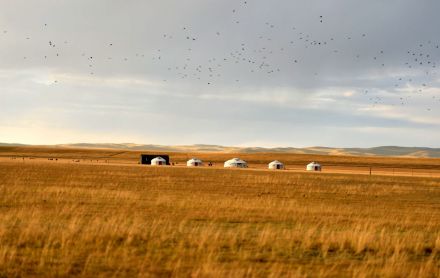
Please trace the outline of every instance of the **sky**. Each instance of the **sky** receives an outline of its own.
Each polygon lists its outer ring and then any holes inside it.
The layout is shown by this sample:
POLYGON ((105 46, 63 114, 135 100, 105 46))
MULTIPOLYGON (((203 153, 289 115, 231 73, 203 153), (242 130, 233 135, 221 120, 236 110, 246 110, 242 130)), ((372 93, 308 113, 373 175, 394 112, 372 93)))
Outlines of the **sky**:
POLYGON ((290 147, 324 146, 339 147, 368 147, 388 145, 440 147, 440 33, 439 0, 376 0, 366 1, 348 0, 274 1, 254 0, 239 1, 225 0, 124 0, 37 0, 0 1, 0 142, 33 144, 94 143, 128 143, 174 145, 209 144, 233 146, 290 147))

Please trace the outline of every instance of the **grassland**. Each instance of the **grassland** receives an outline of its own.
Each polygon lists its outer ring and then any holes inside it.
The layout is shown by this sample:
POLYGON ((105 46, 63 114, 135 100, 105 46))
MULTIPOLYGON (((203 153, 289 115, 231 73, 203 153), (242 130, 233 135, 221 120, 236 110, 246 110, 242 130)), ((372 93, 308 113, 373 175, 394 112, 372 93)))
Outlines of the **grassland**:
MULTIPOLYGON (((69 163, 56 163, 52 161, 2 160, 0 164, 0 276, 8 277, 31 276, 108 276, 171 277, 175 276, 228 277, 276 277, 345 276, 368 277, 375 276, 398 277, 440 277, 440 178, 305 173, 285 171, 276 172, 257 170, 227 170, 218 168, 144 167, 137 165, 69 163)), ((51 155, 67 159, 80 157, 85 160, 90 158, 117 157, 95 151, 75 150, 71 152, 54 151, 51 155)), ((426 160, 398 160, 402 167, 424 164, 426 160)), ((123 152, 114 161, 121 161, 138 155, 123 152)), ((257 161, 269 158, 270 154, 260 154, 249 158, 257 161)), ((341 163, 347 160, 362 164, 362 159, 340 157, 341 163)), ((428 160, 427 165, 439 165, 437 160, 428 160)), ((382 159, 376 163, 396 163, 382 159)), ((181 154, 182 160, 193 154, 181 154)), ((38 157, 34 148, 31 156, 38 157)), ((220 161, 223 157, 209 157, 220 161)))
POLYGON ((106 160, 112 163, 137 164, 140 153, 168 154, 173 162, 184 164, 189 159, 193 157, 197 157, 207 162, 209 161, 218 166, 223 166, 223 162, 233 157, 239 157, 247 161, 251 166, 256 168, 267 167, 267 163, 274 160, 279 160, 288 166, 299 166, 303 168, 311 161, 317 161, 321 163, 326 167, 330 166, 351 167, 364 167, 414 169, 425 169, 440 170, 440 158, 414 158, 392 157, 364 156, 354 156, 346 155, 342 156, 330 155, 305 154, 283 153, 243 153, 215 152, 172 152, 152 151, 148 152, 142 151, 118 150, 112 149, 95 149, 36 147, 25 147, 15 146, 5 147, 0 146, 0 158, 19 157, 42 159, 46 160, 50 157, 56 157, 62 160, 97 160, 101 162, 106 160))

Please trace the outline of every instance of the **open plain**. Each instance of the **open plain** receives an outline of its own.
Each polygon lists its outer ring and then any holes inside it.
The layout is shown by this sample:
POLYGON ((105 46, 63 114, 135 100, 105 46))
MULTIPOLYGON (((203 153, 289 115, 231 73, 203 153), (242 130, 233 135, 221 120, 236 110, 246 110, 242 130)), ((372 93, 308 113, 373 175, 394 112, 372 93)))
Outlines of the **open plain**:
POLYGON ((280 277, 350 276, 363 277, 440 277, 440 159, 427 159, 279 154, 240 154, 250 165, 250 169, 236 170, 222 168, 222 162, 239 154, 216 153, 171 153, 170 157, 176 166, 152 167, 137 164, 140 152, 108 150, 22 147, 1 147, 0 153, 0 276, 111 276, 170 277, 179 276, 280 277), (214 163, 213 167, 189 168, 183 167, 185 160, 194 156, 214 163), (274 158, 286 163, 288 171, 270 171, 263 169, 274 158), (325 170, 321 173, 306 173, 303 166, 313 160, 321 162, 325 170), (373 176, 368 174, 372 166, 373 176))

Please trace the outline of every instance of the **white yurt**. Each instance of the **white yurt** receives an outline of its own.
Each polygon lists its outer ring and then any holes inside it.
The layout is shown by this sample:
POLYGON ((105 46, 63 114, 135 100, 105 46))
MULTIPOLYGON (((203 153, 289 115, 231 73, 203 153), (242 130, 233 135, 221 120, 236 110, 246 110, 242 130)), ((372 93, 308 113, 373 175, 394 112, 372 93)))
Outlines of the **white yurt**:
POLYGON ((285 169, 284 164, 279 161, 276 160, 269 163, 268 168, 272 170, 281 170, 285 169))
POLYGON ((307 171, 321 171, 322 168, 320 164, 315 162, 312 162, 308 164, 306 168, 307 171))
POLYGON ((188 167, 192 167, 203 166, 203 164, 202 160, 195 158, 193 158, 187 161, 187 165, 188 167))
POLYGON ((166 165, 166 160, 161 157, 157 157, 151 160, 151 165, 155 165, 158 166, 162 165, 166 165))
POLYGON ((238 158, 234 158, 229 160, 224 163, 224 167, 229 168, 246 168, 248 167, 247 162, 238 158))

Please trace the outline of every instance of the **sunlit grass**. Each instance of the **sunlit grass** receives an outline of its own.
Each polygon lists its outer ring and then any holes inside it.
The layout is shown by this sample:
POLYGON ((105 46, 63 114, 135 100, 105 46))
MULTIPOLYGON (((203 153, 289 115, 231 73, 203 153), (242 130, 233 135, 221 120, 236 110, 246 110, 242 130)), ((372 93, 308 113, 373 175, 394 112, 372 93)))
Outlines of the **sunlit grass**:
POLYGON ((434 277, 440 274, 440 179, 401 177, 388 177, 239 170, 138 167, 126 166, 3 162, 0 165, 0 276, 67 276, 71 275, 168 276, 395 276, 434 277))

